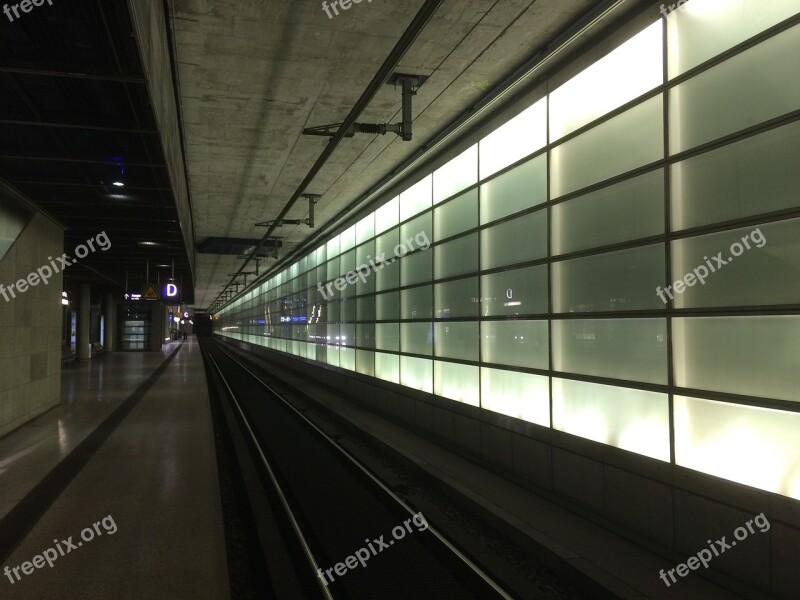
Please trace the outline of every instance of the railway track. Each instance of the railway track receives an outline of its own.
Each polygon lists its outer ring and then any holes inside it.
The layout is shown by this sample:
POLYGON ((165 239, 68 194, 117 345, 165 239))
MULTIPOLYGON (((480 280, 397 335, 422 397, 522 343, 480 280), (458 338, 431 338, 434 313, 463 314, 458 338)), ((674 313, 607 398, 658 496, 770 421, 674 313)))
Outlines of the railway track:
POLYGON ((226 419, 237 441, 237 456, 244 474, 249 472, 248 491, 273 591, 276 598, 375 599, 431 599, 510 598, 514 597, 443 536, 425 516, 400 498, 343 448, 295 408, 265 375, 242 363, 216 340, 203 340, 202 349, 224 407, 226 419))

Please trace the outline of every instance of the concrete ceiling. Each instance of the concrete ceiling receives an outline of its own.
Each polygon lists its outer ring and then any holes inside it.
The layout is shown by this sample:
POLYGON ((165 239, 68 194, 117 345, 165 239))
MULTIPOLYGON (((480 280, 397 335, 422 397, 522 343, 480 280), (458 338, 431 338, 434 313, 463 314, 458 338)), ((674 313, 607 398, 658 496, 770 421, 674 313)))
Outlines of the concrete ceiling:
MULTIPOLYGON (((318 0, 175 0, 173 15, 190 187, 197 243, 209 237, 260 238, 266 231, 253 224, 276 217, 321 152, 328 138, 301 136, 304 127, 341 122, 415 15, 424 0, 366 0, 329 19, 318 0)), ((388 174, 443 127, 476 102, 517 67, 595 4, 592 0, 445 0, 396 71, 431 76, 414 98, 414 141, 404 142, 396 135, 346 137, 307 191, 323 195, 316 208, 317 226, 326 222, 388 174)), ((209 306, 243 261, 230 256, 197 253, 195 305, 202 308, 209 306)), ((399 121, 400 92, 387 84, 358 121, 381 123, 399 121)), ((279 227, 274 234, 283 238, 282 256, 314 232, 305 225, 279 227)), ((287 218, 306 218, 308 205, 300 200, 287 218)))

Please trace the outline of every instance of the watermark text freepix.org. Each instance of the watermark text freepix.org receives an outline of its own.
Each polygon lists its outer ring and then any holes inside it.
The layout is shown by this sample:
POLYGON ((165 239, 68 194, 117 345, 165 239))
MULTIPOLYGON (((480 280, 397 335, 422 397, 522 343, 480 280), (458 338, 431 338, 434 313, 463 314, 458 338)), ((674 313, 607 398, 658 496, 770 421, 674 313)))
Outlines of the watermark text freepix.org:
POLYGON ((728 543, 725 536, 714 542, 707 540, 710 548, 705 548, 686 561, 667 571, 661 569, 659 576, 668 588, 672 583, 676 583, 675 572, 681 577, 686 577, 691 570, 697 570, 701 563, 704 568, 708 568, 710 560, 737 545, 737 541, 742 541, 755 531, 752 525, 754 524, 758 527, 760 532, 765 533, 770 529, 770 523, 763 512, 746 522, 746 527, 738 527, 734 532, 735 539, 728 543), (667 574, 671 580, 671 584, 667 578, 667 574))
POLYGON ((734 242, 729 249, 731 256, 724 260, 721 251, 710 259, 706 256, 703 257, 708 268, 704 265, 697 266, 692 272, 686 274, 683 278, 676 281, 671 285, 662 290, 658 285, 656 289, 656 293, 665 305, 668 302, 664 294, 674 299, 672 291, 679 294, 684 292, 686 288, 694 286, 699 281, 703 286, 710 274, 715 272, 720 268, 733 261, 734 257, 742 256, 746 247, 749 251, 751 247, 748 240, 752 240, 757 248, 762 248, 767 242, 759 227, 740 239, 742 243, 734 242))
MULTIPOLYGON (((337 5, 344 11, 348 10, 354 4, 360 4, 363 0, 334 0, 329 5, 327 1, 322 1, 322 9, 327 15, 330 20, 335 16, 331 14, 331 8, 337 17, 339 14, 337 5)), ((373 0, 367 0, 369 4, 373 0)))
POLYGON ((428 523, 420 511, 391 530, 393 538, 386 543, 383 535, 374 540, 364 539, 368 546, 361 548, 341 562, 326 570, 318 569, 318 575, 326 586, 335 579, 332 572, 341 577, 346 574, 348 570, 353 570, 360 565, 365 568, 368 560, 389 547, 406 535, 406 531, 413 533, 411 526, 412 522, 417 528, 418 533, 428 529, 428 523))
MULTIPOLYGON (((0 294, 7 302, 16 297, 16 293, 24 293, 30 287, 34 287, 41 283, 47 285, 51 277, 78 261, 65 252, 62 256, 55 258, 48 256, 50 264, 39 267, 36 271, 29 274, 24 278, 7 286, 0 283, 0 294)), ((75 255, 80 259, 84 258, 91 252, 96 251, 95 242, 99 245, 100 251, 106 251, 112 246, 105 230, 93 238, 88 239, 84 244, 79 244, 75 249, 75 255)))
POLYGON ((34 7, 41 7, 46 1, 49 6, 53 6, 52 0, 22 0, 20 3, 10 5, 4 4, 2 11, 12 23, 14 19, 11 14, 12 12, 17 19, 22 18, 18 11, 20 10, 24 13, 30 13, 34 7))
POLYGON ((360 278, 362 283, 366 283, 367 277, 371 272, 393 263, 396 259, 404 256, 411 251, 415 249, 415 242, 418 249, 426 250, 430 247, 431 243, 426 232, 418 232, 414 237, 409 237, 406 241, 398 244, 394 247, 395 258, 386 261, 384 252, 373 258, 367 257, 369 262, 358 267, 344 276, 340 276, 323 287, 323 282, 318 283, 318 290, 326 301, 333 295, 333 287, 340 291, 344 290, 348 284, 354 284, 360 278))
POLYGON ((101 528, 109 535, 115 534, 118 528, 112 516, 108 516, 81 531, 80 536, 82 541, 73 542, 73 536, 69 536, 66 540, 53 540, 55 546, 47 549, 34 557, 29 561, 25 561, 21 565, 13 567, 5 566, 3 572, 12 585, 20 581, 23 576, 32 574, 34 570, 44 568, 45 564, 52 568, 57 560, 82 546, 84 542, 90 542, 95 538, 103 535, 101 528))

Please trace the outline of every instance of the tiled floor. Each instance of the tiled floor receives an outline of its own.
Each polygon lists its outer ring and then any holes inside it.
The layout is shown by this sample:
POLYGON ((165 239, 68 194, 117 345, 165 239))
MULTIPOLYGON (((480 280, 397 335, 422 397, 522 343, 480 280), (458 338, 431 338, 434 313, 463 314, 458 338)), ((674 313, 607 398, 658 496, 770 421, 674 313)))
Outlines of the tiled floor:
POLYGON ((0 567, 15 568, 52 548, 55 552, 66 551, 70 535, 75 548, 26 576, 20 567, 20 581, 13 575, 0 577, 0 598, 33 599, 56 597, 91 599, 163 598, 178 599, 224 599, 230 597, 212 426, 202 360, 195 339, 186 341, 160 375, 153 374, 180 344, 174 341, 161 353, 116 353, 64 370, 61 405, 0 440, 0 519, 16 506, 48 504, 35 524, 0 567), (116 427, 108 419, 115 410, 133 406, 116 427), (54 477, 69 461, 82 467, 70 474, 54 477), (141 385, 150 378, 150 387, 141 396, 141 385), (91 445, 101 431, 108 437, 91 445), (127 400, 139 389, 140 401, 127 400))

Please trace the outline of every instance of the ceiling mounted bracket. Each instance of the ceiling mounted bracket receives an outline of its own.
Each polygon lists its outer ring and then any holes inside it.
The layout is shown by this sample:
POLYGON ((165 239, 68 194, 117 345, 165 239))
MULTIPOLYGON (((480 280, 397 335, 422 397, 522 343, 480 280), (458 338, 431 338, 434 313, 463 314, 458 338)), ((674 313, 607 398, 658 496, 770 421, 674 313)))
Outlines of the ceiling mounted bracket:
POLYGON ((314 215, 314 206, 322 195, 305 193, 300 196, 308 200, 308 218, 304 219, 282 219, 255 223, 255 227, 271 227, 274 223, 276 227, 281 227, 285 225, 296 225, 305 224, 314 229, 315 222, 314 215))

